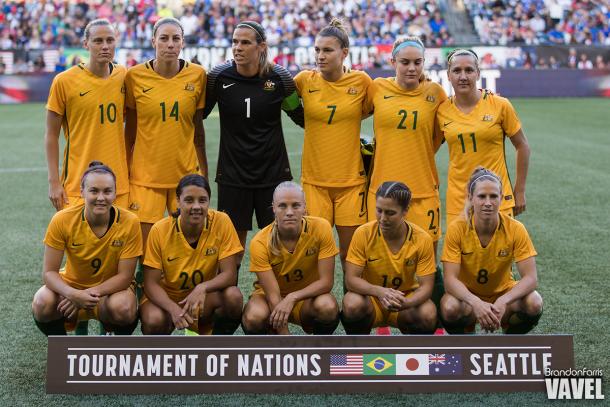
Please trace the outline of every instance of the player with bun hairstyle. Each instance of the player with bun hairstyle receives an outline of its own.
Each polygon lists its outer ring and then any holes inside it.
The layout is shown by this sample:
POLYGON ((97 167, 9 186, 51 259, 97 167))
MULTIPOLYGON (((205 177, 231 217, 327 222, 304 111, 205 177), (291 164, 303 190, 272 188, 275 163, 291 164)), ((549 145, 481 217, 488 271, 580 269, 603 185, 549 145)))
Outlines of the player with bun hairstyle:
POLYGON ((47 112, 45 138, 45 146, 48 168, 49 198, 57 211, 65 207, 77 206, 83 203, 80 193, 80 176, 87 168, 88 163, 94 160, 102 161, 112 168, 117 177, 116 205, 127 208, 128 202, 129 184, 123 125, 123 119, 125 92, 124 83, 126 68, 113 63, 117 39, 117 31, 107 19, 96 19, 87 24, 84 32, 83 47, 89 51, 89 62, 81 63, 57 75, 52 83, 46 108, 47 112), (61 173, 58 172, 59 162, 59 137, 62 127, 66 142, 63 157, 61 173))
POLYGON ((442 298, 440 311, 445 329, 450 333, 473 332, 475 323, 479 323, 482 329, 492 331, 502 328, 507 334, 525 334, 535 327, 542 314, 542 299, 537 290, 536 252, 524 225, 501 211, 502 195, 502 181, 495 173, 482 167, 476 167, 467 184, 467 199, 463 215, 450 224, 445 237, 442 260, 445 277, 446 294, 442 298), (511 271, 514 261, 521 278, 516 282, 511 271))
POLYGON ((49 225, 44 239, 45 247, 43 266, 44 285, 35 294, 32 305, 33 317, 40 330, 47 335, 66 335, 66 329, 73 330, 79 320, 98 319, 106 330, 119 334, 131 334, 137 324, 136 294, 131 286, 138 257, 142 252, 142 239, 138 218, 131 213, 114 205, 116 194, 116 177, 112 170, 100 162, 92 161, 82 176, 80 184, 83 203, 61 210, 54 215, 49 225), (66 266, 61 268, 64 252, 67 257, 66 266))
POLYGON ((264 228, 255 235, 250 244, 250 271, 257 273, 258 280, 255 284, 255 290, 245 308, 242 323, 244 331, 249 334, 264 334, 268 333, 289 334, 288 321, 300 325, 306 333, 321 334, 332 334, 339 323, 339 315, 337 301, 331 293, 334 281, 334 259, 338 252, 333 238, 331 226, 325 219, 305 215, 306 209, 302 187, 293 182, 282 182, 275 190, 273 199, 274 223, 264 228))
POLYGON ((457 49, 448 54, 448 76, 455 94, 439 106, 437 117, 438 123, 449 149, 449 162, 446 203, 447 225, 458 216, 467 198, 465 191, 469 176, 478 165, 483 166, 499 175, 503 185, 501 212, 510 216, 520 215, 526 208, 525 189, 529 163, 530 149, 515 110, 508 99, 477 88, 477 81, 480 76, 478 56, 471 49, 457 49), (505 139, 507 135, 516 150, 516 180, 513 188, 507 169, 505 151, 505 139))
POLYGON ((377 219, 359 227, 354 234, 347 258, 345 281, 348 290, 343 299, 342 321, 347 334, 369 334, 373 327, 390 326, 399 328, 403 333, 420 334, 430 334, 434 332, 437 324, 437 314, 435 305, 431 300, 434 283, 434 274, 436 270, 432 238, 428 233, 415 224, 405 220, 411 200, 411 191, 404 183, 391 181, 382 183, 377 190, 375 210, 377 219))
POLYGON ((241 291, 234 285, 237 279, 236 268, 236 256, 243 251, 232 223, 225 213, 209 209, 211 190, 206 178, 196 173, 182 177, 176 189, 177 211, 172 215, 154 224, 150 232, 144 262, 144 296, 139 303, 143 334, 169 334, 175 329, 189 329, 200 334, 232 334, 240 324, 243 301, 241 291))
POLYGON ((366 222, 366 195, 365 190, 366 176, 360 151, 360 140, 361 120, 371 114, 372 107, 367 96, 373 80, 363 71, 352 71, 344 66, 344 62, 349 52, 349 40, 347 32, 341 20, 334 18, 329 24, 318 33, 315 40, 316 69, 301 71, 294 79, 304 107, 305 117, 305 130, 302 163, 302 182, 307 203, 308 213, 328 220, 330 224, 336 226, 339 240, 341 262, 344 270, 347 252, 353 233, 358 226, 366 222))
POLYGON ((130 166, 130 188, 129 209, 138 215, 142 224, 144 242, 153 223, 163 218, 166 210, 171 213, 176 210, 175 187, 185 174, 200 172, 207 176, 207 163, 202 118, 205 96, 206 72, 202 67, 179 58, 184 42, 182 25, 175 18, 162 18, 154 25, 152 42, 156 58, 129 69, 126 78, 126 102, 127 110, 126 133, 128 159, 130 166))
MULTIPOLYGON (((228 214, 236 228, 241 244, 245 245, 247 232, 252 229, 252 217, 254 212, 260 229, 274 221, 271 206, 274 188, 283 181, 292 179, 281 123, 282 109, 298 125, 303 126, 303 112, 291 74, 283 67, 269 61, 266 32, 263 27, 255 21, 243 21, 236 25, 232 38, 232 50, 234 59, 214 67, 208 76, 204 117, 208 117, 217 103, 220 120, 220 141, 216 181, 218 185, 218 209, 228 214)), ((239 256, 238 267, 241 261, 239 256)))

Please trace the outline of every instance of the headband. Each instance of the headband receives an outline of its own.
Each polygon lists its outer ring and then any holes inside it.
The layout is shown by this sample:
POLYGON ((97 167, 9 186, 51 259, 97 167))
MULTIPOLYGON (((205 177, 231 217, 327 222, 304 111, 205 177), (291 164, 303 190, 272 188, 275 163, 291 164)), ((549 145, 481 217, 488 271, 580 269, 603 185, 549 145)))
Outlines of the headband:
POLYGON ((457 49, 453 51, 448 60, 450 62, 455 56, 466 55, 466 54, 470 55, 474 57, 477 62, 479 59, 475 52, 469 49, 457 49))
POLYGON ((491 180, 499 182, 501 185, 501 183, 498 178, 491 174, 483 174, 473 180, 470 186, 469 195, 472 196, 474 187, 479 180, 486 177, 491 179, 491 180))
POLYGON ((403 42, 396 46, 394 50, 392 52, 392 57, 395 58, 396 54, 402 49, 410 46, 413 47, 419 48, 423 53, 424 51, 424 47, 419 43, 415 41, 409 40, 403 42))
POLYGON ((255 22, 251 21, 240 22, 236 27, 237 28, 248 28, 252 30, 256 33, 257 37, 262 41, 266 41, 266 35, 261 25, 255 22))

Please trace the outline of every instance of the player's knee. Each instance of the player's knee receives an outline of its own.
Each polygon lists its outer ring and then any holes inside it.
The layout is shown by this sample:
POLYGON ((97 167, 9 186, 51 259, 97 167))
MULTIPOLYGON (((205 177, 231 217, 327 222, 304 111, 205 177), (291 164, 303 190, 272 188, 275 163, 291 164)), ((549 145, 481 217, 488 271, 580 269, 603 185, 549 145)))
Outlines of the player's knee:
POLYGON ((444 321, 449 322, 455 322, 463 317, 462 313, 462 309, 460 301, 456 298, 448 294, 446 294, 442 297, 440 306, 441 310, 441 315, 444 321))
POLYGON ((538 292, 534 291, 527 296, 524 301, 524 311, 527 315, 531 316, 535 316, 541 314, 543 309, 543 302, 542 298, 538 292))
POLYGON ((243 296, 239 288, 235 286, 232 286, 225 289, 223 295, 224 299, 223 307, 225 311, 227 317, 238 318, 242 314, 243 304, 243 296))
POLYGON ((108 309, 112 322, 117 325, 127 325, 133 323, 137 316, 137 313, 135 297, 134 298, 130 298, 126 296, 122 296, 120 300, 118 298, 108 305, 108 309))
POLYGON ((50 290, 43 286, 38 290, 34 296, 32 303, 32 310, 34 317, 37 321, 43 322, 47 322, 57 318, 57 312, 56 307, 57 299, 57 295, 50 291, 50 290))
POLYGON ((351 292, 347 292, 344 297, 342 307, 342 312, 345 319, 350 320, 358 320, 364 317, 366 313, 366 303, 365 298, 361 295, 351 292))
POLYGON ((324 321, 333 321, 337 319, 338 315, 338 306, 335 298, 330 294, 324 294, 319 296, 314 300, 313 305, 314 311, 317 319, 324 321))
POLYGON ((171 331, 169 322, 167 317, 161 310, 157 310, 153 311, 149 310, 141 313, 141 329, 143 334, 148 335, 156 335, 167 334, 171 331))
POLYGON ((418 314, 418 318, 417 324, 422 328, 420 329, 428 331, 430 330, 434 331, 436 327, 437 323, 437 311, 435 306, 433 302, 429 300, 420 306, 420 311, 418 314))
POLYGON ((242 316, 242 325, 244 332, 249 333, 264 333, 267 329, 268 325, 268 321, 269 315, 267 311, 258 307, 251 306, 247 307, 242 316))

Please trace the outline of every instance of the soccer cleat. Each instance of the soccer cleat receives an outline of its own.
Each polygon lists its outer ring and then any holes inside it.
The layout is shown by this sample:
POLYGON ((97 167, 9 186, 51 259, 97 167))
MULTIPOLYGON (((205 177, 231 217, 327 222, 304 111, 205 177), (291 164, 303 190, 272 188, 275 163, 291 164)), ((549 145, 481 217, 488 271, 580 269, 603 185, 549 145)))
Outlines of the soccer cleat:
POLYGON ((187 336, 196 336, 200 335, 198 333, 187 328, 185 329, 184 330, 184 335, 187 336))
POLYGON ((391 327, 386 326, 384 327, 378 327, 375 332, 376 335, 383 336, 387 336, 392 335, 390 328, 391 327))
POLYGON ((440 327, 439 328, 438 327, 434 333, 434 335, 438 336, 447 335, 447 333, 444 328, 440 327))

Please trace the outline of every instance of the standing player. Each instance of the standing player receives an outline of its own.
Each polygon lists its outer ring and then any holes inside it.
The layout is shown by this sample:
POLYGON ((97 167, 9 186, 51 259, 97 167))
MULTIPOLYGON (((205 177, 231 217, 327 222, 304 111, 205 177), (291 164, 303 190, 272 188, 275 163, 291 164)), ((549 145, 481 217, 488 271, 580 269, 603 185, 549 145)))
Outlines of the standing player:
POLYGON ((332 334, 339 323, 339 315, 337 301, 331 293, 334 281, 334 259, 338 251, 332 235, 332 230, 328 222, 321 218, 305 215, 305 201, 302 188, 294 182, 282 182, 275 190, 273 199, 274 223, 264 228, 255 235, 250 244, 250 271, 257 273, 258 280, 255 284, 255 290, 245 307, 242 324, 245 332, 251 334, 264 334, 270 332, 289 335, 288 322, 292 322, 301 326, 306 333, 321 334, 332 334))
POLYGON ((508 100, 485 90, 477 90, 477 81, 480 75, 478 57, 472 50, 458 49, 448 54, 448 76, 455 94, 439 106, 437 117, 438 123, 449 148, 449 161, 446 203, 447 224, 457 217, 464 205, 466 198, 466 186, 469 176, 477 166, 484 166, 499 175, 504 188, 502 192, 503 198, 499 211, 510 216, 515 216, 526 210, 525 186, 529 163, 530 149, 519 120, 514 109, 508 100), (512 188, 506 165, 505 148, 504 143, 507 135, 516 150, 516 180, 514 188, 512 188))
POLYGON ((281 182, 292 179, 281 124, 281 110, 285 111, 298 125, 303 126, 302 108, 290 73, 284 68, 269 62, 265 31, 260 24, 252 21, 238 23, 233 33, 232 48, 234 59, 215 67, 208 76, 204 119, 218 103, 220 119, 220 144, 216 180, 219 190, 218 209, 228 214, 236 228, 241 244, 245 245, 247 231, 252 229, 252 213, 256 214, 258 226, 262 228, 274 221, 271 206, 274 188, 281 182))
POLYGON ((200 171, 207 175, 207 163, 203 128, 201 116, 204 103, 206 73, 202 67, 178 58, 184 43, 182 25, 175 18, 162 18, 154 25, 152 44, 155 49, 155 59, 131 68, 126 75, 126 101, 127 111, 126 132, 128 160, 130 167, 130 185, 129 208, 140 217, 144 242, 153 223, 163 218, 166 210, 171 213, 176 209, 175 188, 182 176, 200 171))
POLYGON ((113 205, 116 197, 116 178, 111 169, 100 162, 93 161, 81 178, 81 194, 84 203, 64 209, 55 214, 48 227, 44 241, 45 245, 43 272, 44 285, 36 292, 32 305, 33 316, 39 329, 47 335, 66 335, 66 327, 73 329, 77 322, 92 319, 99 319, 106 330, 121 334, 131 334, 137 324, 136 298, 131 286, 138 257, 142 252, 141 233, 137 217, 125 210, 113 205), (65 251, 68 258, 64 269, 60 268, 65 251))
POLYGON ((463 215, 449 225, 445 238, 442 258, 446 292, 441 302, 441 314, 445 328, 451 333, 462 333, 473 330, 476 322, 484 329, 492 332, 502 327, 507 334, 523 334, 529 332, 538 322, 542 314, 542 298, 535 289, 537 285, 536 252, 525 228, 520 222, 501 212, 502 194, 502 182, 496 174, 479 166, 472 174, 467 184, 468 195, 463 215), (514 280, 512 272, 513 260, 521 277, 518 282, 514 280))
POLYGON ((367 223, 357 229, 351 243, 347 259, 345 281, 349 291, 344 295, 342 317, 346 333, 351 334, 369 334, 372 327, 389 326, 397 327, 404 333, 430 334, 434 332, 437 322, 436 308, 431 299, 434 282, 435 265, 432 239, 429 234, 415 224, 405 220, 411 199, 411 192, 407 186, 400 182, 383 182, 377 190, 375 207, 377 220, 367 223))
POLYGON ((226 214, 209 209, 211 193, 208 181, 202 175, 192 174, 182 178, 176 188, 177 212, 156 223, 150 231, 145 258, 144 285, 145 295, 141 300, 140 312, 143 334, 169 334, 175 329, 188 329, 203 334, 232 334, 240 324, 243 302, 242 294, 235 285, 236 277, 236 255, 243 251, 230 220, 226 214))
POLYGON ((332 225, 336 225, 339 241, 341 262, 344 270, 347 252, 353 233, 358 226, 366 222, 366 194, 365 190, 366 176, 360 151, 360 138, 361 120, 371 114, 372 106, 367 101, 367 94, 372 81, 365 72, 346 69, 343 65, 349 51, 349 40, 348 35, 340 20, 334 18, 330 24, 319 32, 315 41, 315 50, 317 70, 302 71, 294 79, 302 101, 305 114, 305 128, 302 167, 302 180, 309 214, 325 218, 332 225))
POLYGON ((129 185, 123 126, 123 118, 125 93, 124 82, 126 68, 113 63, 117 36, 115 29, 107 19, 92 20, 85 28, 83 45, 89 52, 89 63, 81 63, 58 75, 53 80, 47 104, 47 113, 45 139, 45 146, 48 166, 49 198, 57 211, 66 206, 74 206, 82 203, 79 177, 86 169, 89 162, 99 160, 107 164, 117 176, 116 205, 127 208, 129 185), (66 141, 61 174, 58 173, 59 137, 62 127, 66 141))

